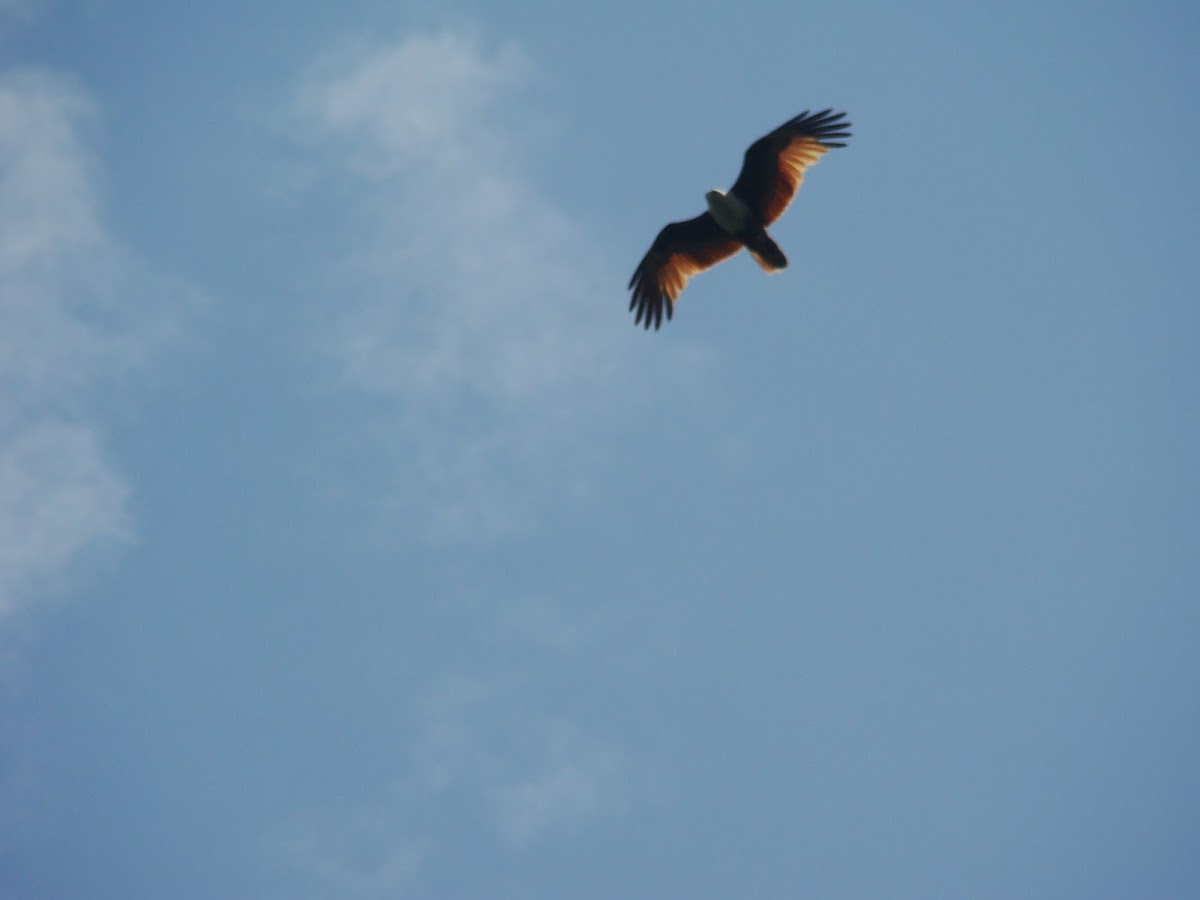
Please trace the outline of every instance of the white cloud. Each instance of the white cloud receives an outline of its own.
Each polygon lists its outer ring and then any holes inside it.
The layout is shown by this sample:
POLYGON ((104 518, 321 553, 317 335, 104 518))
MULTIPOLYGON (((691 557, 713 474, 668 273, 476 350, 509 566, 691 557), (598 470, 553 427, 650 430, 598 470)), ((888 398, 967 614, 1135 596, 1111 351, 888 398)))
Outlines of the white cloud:
POLYGON ((82 426, 42 423, 19 429, 13 436, 0 436, 0 616, 9 611, 39 582, 53 581, 88 547, 128 537, 125 507, 128 488, 105 464, 92 431, 82 426))
POLYGON ((515 617, 496 605, 455 609, 454 620, 474 623, 461 634, 462 658, 435 672, 396 711, 404 720, 405 745, 398 749, 396 776, 356 807, 303 810, 268 830, 264 850, 269 863, 316 896, 376 896, 404 888, 422 896, 425 880, 451 877, 463 859, 535 854, 626 813, 630 800, 631 767, 621 746, 588 723, 577 721, 578 709, 548 689, 563 666, 575 666, 589 653, 598 659, 611 645, 610 626, 591 616, 560 613, 548 619, 536 601, 515 617))
POLYGON ((264 839, 263 852, 272 867, 284 872, 296 896, 355 898, 392 898, 403 895, 412 882, 424 855, 421 847, 405 838, 394 822, 381 811, 357 811, 330 817, 298 816, 273 827, 264 839))
POLYGON ((571 723, 538 721, 520 711, 520 697, 453 677, 433 690, 425 718, 417 717, 423 734, 410 768, 357 805, 302 811, 283 818, 265 830, 261 847, 264 861, 295 896, 368 898, 426 894, 421 888, 427 878, 451 878, 465 857, 530 853, 562 836, 577 834, 597 822, 624 811, 628 798, 626 761, 616 747, 584 734, 571 723))
POLYGON ((146 290, 150 278, 128 264, 100 221, 93 161, 83 138, 97 116, 87 97, 69 81, 47 71, 25 70, 0 75, 0 618, 53 586, 82 554, 129 534, 125 503, 129 488, 105 461, 97 429, 85 411, 95 388, 141 360, 163 326, 163 317, 149 316, 132 295, 146 290))
MULTIPOLYGON (((435 532, 477 536, 519 528, 548 496, 574 490, 585 480, 589 440, 619 430, 626 410, 654 396, 643 384, 672 385, 674 367, 694 371, 672 346, 636 331, 626 315, 623 277, 611 273, 584 228, 539 188, 524 163, 527 121, 514 97, 536 70, 514 47, 490 49, 473 36, 447 33, 411 37, 397 44, 354 48, 329 60, 299 93, 300 117, 355 234, 336 236, 356 249, 345 254, 323 308, 323 334, 348 390, 378 413, 376 424, 354 435, 385 447, 408 509, 435 532)), ((305 809, 296 820, 306 841, 292 871, 319 895, 370 895, 390 858, 403 886, 419 894, 426 878, 454 871, 464 854, 524 854, 623 812, 631 770, 621 746, 583 721, 545 686, 569 659, 574 666, 611 622, 538 600, 466 605, 454 613, 461 655, 446 661, 399 708, 407 744, 397 749, 395 778, 356 809, 305 809), (380 852, 356 856, 359 839, 380 852), (321 859, 320 873, 299 858, 321 859)), ((381 479, 374 470, 366 480, 379 492, 381 479)))
POLYGON ((547 729, 543 756, 524 772, 494 789, 494 797, 499 829, 506 842, 515 846, 524 846, 562 829, 570 830, 600 815, 613 812, 623 806, 626 774, 621 755, 611 747, 581 738, 571 726, 560 724, 547 729))
POLYGON ((417 702, 412 723, 418 735, 409 764, 395 781, 355 807, 301 811, 266 829, 262 848, 265 861, 303 896, 380 897, 417 889, 427 875, 452 873, 464 855, 478 852, 520 854, 625 811, 628 799, 628 766, 618 747, 585 732, 567 719, 546 718, 527 712, 528 687, 510 673, 468 674, 459 672, 435 681, 417 702), (475 825, 465 834, 460 821, 450 825, 445 809, 462 810, 475 825))
POLYGON ((303 90, 301 108, 320 129, 345 142, 353 165, 373 174, 399 174, 441 169, 450 179, 464 173, 465 166, 484 164, 485 172, 513 162, 494 159, 514 150, 497 121, 497 108, 525 79, 531 69, 521 53, 511 46, 488 54, 475 37, 449 32, 436 35, 416 35, 398 44, 354 48, 328 60, 323 73, 303 90))
POLYGON ((540 190, 521 161, 530 146, 514 96, 534 68, 511 47, 489 50, 472 37, 449 33, 412 37, 397 45, 356 49, 331 61, 301 93, 300 110, 319 146, 335 148, 344 172, 370 192, 359 212, 369 234, 349 265, 329 327, 348 384, 393 403, 409 453, 419 459, 415 499, 433 513, 435 527, 454 532, 503 530, 519 522, 535 490, 528 476, 537 472, 539 490, 559 490, 578 474, 562 461, 583 456, 589 434, 617 422, 618 411, 651 392, 633 390, 637 383, 670 379, 671 366, 680 362, 668 345, 635 333, 626 318, 622 276, 608 272, 586 231, 540 190))
MULTIPOLYGON (((477 664, 475 670, 450 672, 431 685, 418 704, 417 733, 410 768, 402 782, 407 797, 463 796, 480 808, 480 816, 508 847, 519 848, 616 812, 624 806, 627 774, 620 749, 596 735, 590 735, 565 714, 534 713, 538 688, 524 677, 521 669, 507 664, 493 667, 477 664)), ((536 664, 553 670, 558 653, 514 631, 503 641, 505 658, 529 659, 545 653, 536 664)))
POLYGON ((72 307, 84 278, 107 282, 109 274, 93 269, 110 265, 98 221, 89 159, 78 134, 95 113, 83 96, 60 79, 43 72, 20 72, 0 78, 0 384, 9 417, 16 409, 39 410, 66 397, 91 378, 104 351, 105 336, 72 307))
MULTIPOLYGON (((341 349, 351 381, 363 388, 399 394, 410 400, 440 403, 462 392, 492 403, 523 404, 591 380, 584 362, 564 340, 575 336, 571 317, 584 312, 595 261, 567 219, 531 187, 515 163, 516 139, 496 123, 496 107, 521 80, 526 67, 516 50, 502 50, 489 57, 473 40, 453 35, 414 37, 397 46, 366 51, 351 58, 303 93, 302 107, 321 132, 339 142, 350 166, 379 189, 375 243, 364 248, 359 264, 368 292, 343 329, 341 349)), ((590 341, 582 350, 596 352, 590 341)))

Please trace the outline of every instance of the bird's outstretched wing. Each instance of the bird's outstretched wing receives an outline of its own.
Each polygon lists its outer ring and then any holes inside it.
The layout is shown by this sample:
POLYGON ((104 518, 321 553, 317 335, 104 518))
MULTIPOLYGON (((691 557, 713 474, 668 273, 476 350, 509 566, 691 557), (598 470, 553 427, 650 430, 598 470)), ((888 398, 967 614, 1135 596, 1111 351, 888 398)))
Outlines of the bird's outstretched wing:
POLYGON ((816 163, 830 148, 846 146, 840 139, 849 137, 849 123, 844 121, 845 113, 835 113, 828 109, 814 114, 805 111, 755 142, 745 152, 742 170, 731 189, 767 227, 779 218, 795 196, 807 168, 816 163))
POLYGON ((664 310, 668 320, 672 317, 674 304, 690 277, 715 265, 738 252, 743 245, 724 232, 709 213, 705 212, 696 218, 670 224, 662 229, 631 278, 629 287, 633 292, 629 309, 636 309, 635 324, 643 324, 647 330, 653 324, 656 329, 661 326, 664 310))

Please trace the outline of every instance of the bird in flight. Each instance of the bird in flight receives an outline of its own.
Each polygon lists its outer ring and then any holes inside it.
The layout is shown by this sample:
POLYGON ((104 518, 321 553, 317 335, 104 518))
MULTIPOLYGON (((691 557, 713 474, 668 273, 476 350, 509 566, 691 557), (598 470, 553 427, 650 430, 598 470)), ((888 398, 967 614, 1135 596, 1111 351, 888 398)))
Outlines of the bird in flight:
POLYGON ((741 172, 728 193, 714 189, 706 192, 707 211, 692 219, 671 223, 662 229, 633 274, 628 287, 633 291, 629 309, 636 310, 635 323, 660 328, 665 310, 667 320, 672 318, 674 305, 690 277, 731 257, 745 246, 761 267, 770 274, 788 266, 787 257, 765 230, 781 216, 795 196, 807 168, 817 162, 830 148, 846 146, 842 139, 850 136, 844 114, 829 109, 815 113, 803 112, 753 143, 745 152, 741 172))

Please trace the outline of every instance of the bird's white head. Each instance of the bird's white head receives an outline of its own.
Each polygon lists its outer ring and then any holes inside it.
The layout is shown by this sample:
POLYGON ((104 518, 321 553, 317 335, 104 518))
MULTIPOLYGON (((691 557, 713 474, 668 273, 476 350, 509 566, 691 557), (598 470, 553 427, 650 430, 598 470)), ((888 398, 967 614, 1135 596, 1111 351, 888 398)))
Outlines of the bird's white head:
POLYGON ((738 234, 744 230, 750 217, 750 211, 737 195, 731 192, 726 193, 717 189, 707 191, 705 197, 709 212, 721 228, 727 232, 734 235, 738 234))
POLYGON ((723 214, 725 193, 718 189, 714 188, 706 192, 705 197, 707 209, 719 223, 723 223, 727 217, 723 214))

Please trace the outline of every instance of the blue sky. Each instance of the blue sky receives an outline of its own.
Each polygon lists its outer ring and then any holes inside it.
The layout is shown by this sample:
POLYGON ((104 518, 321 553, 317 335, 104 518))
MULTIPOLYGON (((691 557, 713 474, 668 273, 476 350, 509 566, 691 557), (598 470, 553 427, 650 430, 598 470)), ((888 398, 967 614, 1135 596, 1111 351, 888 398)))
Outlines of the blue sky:
POLYGON ((1196 172, 1199 9, 1191 4, 746 4, 722 16, 685 3, 164 3, 8 0, 0 5, 0 887, 5 898, 776 897, 1184 897, 1200 895, 1200 394, 1196 172), (815 168, 774 234, 793 265, 770 279, 744 254, 694 280, 661 333, 633 328, 625 283, 661 225, 699 213, 705 189, 732 184, 745 145, 799 110, 847 109, 855 136, 815 168))

